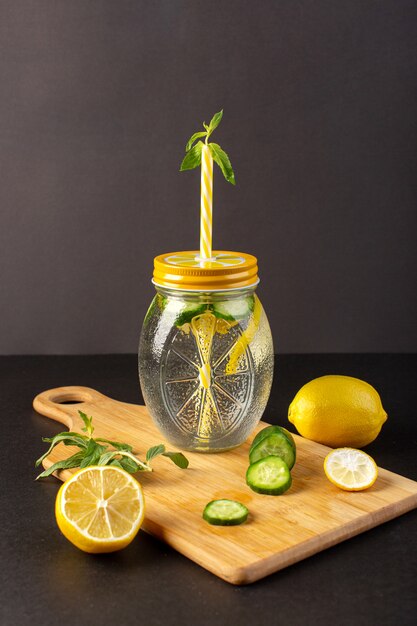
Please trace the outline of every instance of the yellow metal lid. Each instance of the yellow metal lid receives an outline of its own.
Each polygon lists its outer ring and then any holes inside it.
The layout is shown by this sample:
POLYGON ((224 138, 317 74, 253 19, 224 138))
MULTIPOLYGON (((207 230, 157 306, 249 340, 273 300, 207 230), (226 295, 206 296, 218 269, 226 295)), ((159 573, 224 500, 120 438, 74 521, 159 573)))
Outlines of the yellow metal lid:
POLYGON ((199 251, 185 251, 163 254, 154 258, 154 265, 153 282, 156 286, 189 291, 221 291, 256 286, 259 281, 257 261, 256 257, 245 253, 226 251, 213 251, 213 257, 209 260, 202 261, 199 256, 199 251))

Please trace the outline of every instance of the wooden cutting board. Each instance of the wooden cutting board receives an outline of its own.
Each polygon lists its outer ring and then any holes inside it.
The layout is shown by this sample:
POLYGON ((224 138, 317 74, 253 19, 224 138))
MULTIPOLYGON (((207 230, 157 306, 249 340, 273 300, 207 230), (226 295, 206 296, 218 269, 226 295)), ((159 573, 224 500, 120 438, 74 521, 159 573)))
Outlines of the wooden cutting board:
MULTIPOLYGON (((293 485, 286 494, 276 497, 256 494, 247 487, 245 480, 251 438, 237 449, 219 454, 202 454, 185 452, 191 464, 187 470, 181 470, 164 457, 155 459, 153 473, 139 473, 137 477, 145 489, 146 513, 143 528, 211 572, 233 584, 250 583, 417 507, 417 483, 381 468, 375 485, 364 492, 344 492, 332 485, 323 474, 323 460, 330 449, 296 435, 297 462, 292 471, 293 485), (202 519, 202 512, 207 502, 219 498, 237 499, 249 508, 250 516, 244 525, 232 527, 213 527, 202 519)), ((165 442, 144 407, 113 400, 90 388, 73 386, 52 389, 39 394, 34 400, 34 408, 43 415, 66 425, 70 430, 79 431, 83 425, 78 415, 79 409, 94 417, 95 435, 132 444, 140 458, 151 445, 165 442), (72 401, 80 404, 64 404, 72 401)), ((74 449, 59 444, 44 462, 45 467, 72 454, 74 449)), ((70 471, 61 471, 58 476, 62 481, 70 477, 70 471)), ((253 435, 266 425, 261 421, 253 435)))

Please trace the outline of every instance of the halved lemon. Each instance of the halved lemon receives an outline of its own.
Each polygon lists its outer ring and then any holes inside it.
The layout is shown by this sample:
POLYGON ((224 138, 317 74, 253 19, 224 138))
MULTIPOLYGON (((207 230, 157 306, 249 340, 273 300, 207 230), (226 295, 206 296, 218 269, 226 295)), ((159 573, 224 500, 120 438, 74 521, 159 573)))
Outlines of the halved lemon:
POLYGON ((145 505, 141 485, 128 472, 113 466, 95 466, 81 469, 62 485, 57 495, 55 510, 57 524, 66 538, 81 550, 91 553, 111 552, 124 548, 134 539, 143 521, 145 505))
POLYGON ((324 470, 327 477, 333 484, 342 489, 349 491, 359 491, 368 488, 373 485, 377 477, 378 472, 376 463, 369 455, 360 450, 352 448, 337 448, 329 453, 324 460, 324 470))

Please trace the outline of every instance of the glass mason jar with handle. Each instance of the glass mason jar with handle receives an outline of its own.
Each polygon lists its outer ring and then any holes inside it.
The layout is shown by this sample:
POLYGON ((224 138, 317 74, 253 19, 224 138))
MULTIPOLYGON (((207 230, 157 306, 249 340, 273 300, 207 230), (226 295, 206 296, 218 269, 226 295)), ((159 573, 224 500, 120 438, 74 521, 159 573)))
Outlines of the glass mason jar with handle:
POLYGON ((258 283, 257 259, 249 254, 221 251, 213 252, 213 259, 201 261, 196 251, 163 254, 155 258, 153 281, 157 292, 145 317, 139 343, 139 374, 144 401, 154 421, 169 442, 183 449, 204 452, 216 452, 233 448, 241 444, 253 430, 263 414, 271 388, 273 372, 273 343, 268 320, 255 290, 258 283))

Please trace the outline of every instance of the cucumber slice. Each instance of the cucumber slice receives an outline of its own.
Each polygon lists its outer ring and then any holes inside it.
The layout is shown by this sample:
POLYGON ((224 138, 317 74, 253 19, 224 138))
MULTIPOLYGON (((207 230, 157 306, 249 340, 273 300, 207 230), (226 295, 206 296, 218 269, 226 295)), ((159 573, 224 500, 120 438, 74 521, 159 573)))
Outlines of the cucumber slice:
POLYGON ((286 435, 294 449, 295 451, 296 447, 296 444, 293 436, 290 431, 289 431, 285 428, 281 427, 281 431, 286 435))
POLYGON ((259 459, 270 456, 276 456, 281 458, 287 465, 290 470, 294 465, 296 457, 296 452, 289 440, 283 432, 273 432, 266 436, 255 446, 251 448, 249 455, 250 464, 256 463, 259 459))
POLYGON ((178 327, 186 323, 190 323, 193 318, 203 313, 208 309, 207 304, 186 303, 178 316, 175 321, 175 325, 178 327))
POLYGON ((292 483, 290 471, 286 463, 280 458, 276 456, 269 456, 261 459, 249 466, 246 475, 246 481, 249 487, 254 491, 261 494, 272 495, 280 495, 289 489, 292 483))
POLYGON ((209 523, 213 525, 223 525, 225 526, 238 525, 246 521, 249 512, 246 506, 236 501, 227 499, 220 499, 218 500, 213 500, 207 504, 203 512, 203 518, 209 523))
POLYGON ((250 296, 241 299, 218 302, 213 302, 213 311, 216 317, 230 321, 243 319, 250 315, 254 308, 254 296, 250 296))
POLYGON ((208 309, 208 305, 203 303, 187 302, 175 299, 170 299, 166 304, 165 309, 167 313, 175 318, 175 326, 179 327, 186 323, 191 323, 192 318, 203 313, 208 309))
POLYGON ((291 433, 286 429, 277 425, 271 425, 266 427, 259 432, 254 439, 251 445, 251 450, 265 437, 271 434, 276 432, 280 432, 284 434, 288 439, 295 451, 296 447, 295 441, 291 433))

